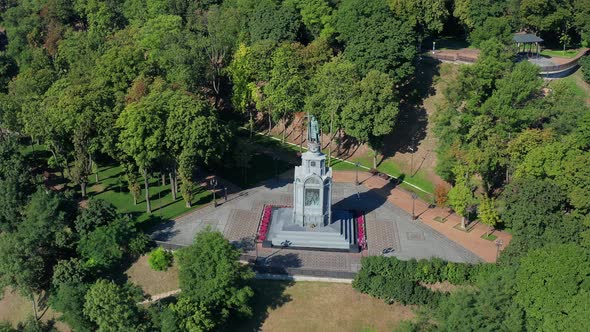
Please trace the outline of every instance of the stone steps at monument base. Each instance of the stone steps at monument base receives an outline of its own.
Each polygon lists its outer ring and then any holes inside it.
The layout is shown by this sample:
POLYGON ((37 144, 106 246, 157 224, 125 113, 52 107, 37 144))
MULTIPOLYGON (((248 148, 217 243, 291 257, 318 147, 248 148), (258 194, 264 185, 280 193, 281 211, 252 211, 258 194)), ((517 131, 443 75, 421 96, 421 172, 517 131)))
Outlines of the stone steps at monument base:
POLYGON ((290 234, 290 232, 282 232, 276 235, 272 240, 273 246, 285 246, 286 244, 290 247, 319 248, 327 248, 348 250, 351 244, 343 237, 339 234, 335 234, 339 237, 334 237, 331 233, 299 232, 297 233, 306 233, 305 235, 299 234, 290 234), (326 234, 330 234, 330 236, 326 236, 326 234))
POLYGON ((296 247, 321 248, 347 249, 356 243, 356 237, 354 225, 354 219, 349 219, 345 220, 341 220, 339 225, 332 225, 340 227, 331 227, 333 231, 281 231, 273 235, 272 240, 272 244, 276 246, 284 246, 286 242, 289 246, 296 247))

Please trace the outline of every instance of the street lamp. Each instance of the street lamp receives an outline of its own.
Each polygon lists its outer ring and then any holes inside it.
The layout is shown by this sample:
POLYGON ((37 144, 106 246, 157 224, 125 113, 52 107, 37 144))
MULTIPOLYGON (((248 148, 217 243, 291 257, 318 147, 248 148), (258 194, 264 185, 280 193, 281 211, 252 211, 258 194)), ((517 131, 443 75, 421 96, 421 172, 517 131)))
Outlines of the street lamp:
POLYGON ((436 49, 435 47, 436 43, 437 42, 433 41, 432 53, 434 54, 436 49))
POLYGON ((412 220, 416 220, 417 218, 417 216, 415 214, 415 200, 417 199, 417 195, 416 193, 412 193, 412 220))
POLYGON ((495 242, 495 244, 497 248, 496 261, 499 257, 500 249, 501 248, 503 244, 503 240, 501 239, 497 239, 495 242))
POLYGON ((356 179, 355 183, 358 187, 359 183, 358 176, 359 166, 360 166, 359 162, 355 162, 356 170, 356 179))
POLYGON ((216 191, 217 181, 215 177, 214 177, 210 180, 210 184, 213 188, 213 193, 214 207, 218 206, 217 205, 216 200, 216 191))
POLYGON ((413 170, 414 166, 413 168, 414 160, 414 153, 415 151, 413 147, 409 147, 409 149, 411 152, 411 163, 410 172, 410 176, 413 177, 413 170))

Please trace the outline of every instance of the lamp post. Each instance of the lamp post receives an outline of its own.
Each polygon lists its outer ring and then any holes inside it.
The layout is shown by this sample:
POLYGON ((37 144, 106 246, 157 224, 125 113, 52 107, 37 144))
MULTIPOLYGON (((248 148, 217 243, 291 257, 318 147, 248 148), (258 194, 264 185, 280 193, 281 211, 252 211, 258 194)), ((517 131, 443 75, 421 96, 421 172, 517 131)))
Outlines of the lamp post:
POLYGON ((355 183, 358 187, 359 183, 358 177, 359 167, 360 166, 359 162, 355 162, 356 170, 356 178, 355 183))
POLYGON ((413 168, 414 160, 414 153, 415 151, 413 147, 409 147, 409 149, 411 152, 411 163, 410 172, 410 176, 413 177, 413 170, 414 166, 413 168))
POLYGON ((224 199, 227 203, 227 187, 224 187, 224 199))
POLYGON ((215 177, 214 177, 210 180, 210 184, 213 188, 213 193, 214 207, 218 206, 217 205, 216 200, 216 191, 217 181, 215 177))
POLYGON ((437 42, 433 41, 432 53, 434 54, 436 49, 435 47, 436 43, 437 42))
POLYGON ((417 194, 413 193, 412 194, 412 220, 416 220, 417 218, 417 216, 415 214, 415 201, 417 198, 417 194))
POLYGON ((495 244, 497 248, 496 261, 499 257, 500 249, 501 248, 503 244, 503 240, 501 239, 497 239, 495 242, 495 244))

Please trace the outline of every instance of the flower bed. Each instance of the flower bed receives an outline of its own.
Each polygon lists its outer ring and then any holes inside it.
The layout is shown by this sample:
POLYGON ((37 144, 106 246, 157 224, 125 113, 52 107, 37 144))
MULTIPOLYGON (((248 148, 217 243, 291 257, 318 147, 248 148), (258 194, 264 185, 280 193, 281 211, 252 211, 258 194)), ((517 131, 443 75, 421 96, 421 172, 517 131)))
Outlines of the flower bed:
POLYGON ((266 240, 266 238, 270 224, 272 213, 272 208, 274 208, 270 205, 265 205, 263 209, 263 212, 260 225, 259 227, 258 236, 258 241, 262 241, 266 240))
POLYGON ((367 244, 365 234, 365 222, 364 215, 362 212, 358 212, 356 220, 357 224, 357 242, 361 250, 365 250, 367 248, 367 244))

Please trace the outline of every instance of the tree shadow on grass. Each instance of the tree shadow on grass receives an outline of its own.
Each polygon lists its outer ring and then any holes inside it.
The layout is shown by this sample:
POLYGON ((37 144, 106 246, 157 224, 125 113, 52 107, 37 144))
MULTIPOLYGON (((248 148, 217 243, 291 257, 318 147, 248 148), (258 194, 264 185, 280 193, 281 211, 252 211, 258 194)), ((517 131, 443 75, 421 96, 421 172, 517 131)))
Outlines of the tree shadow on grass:
POLYGON ((393 156, 398 152, 405 153, 415 151, 420 142, 426 137, 428 121, 428 115, 426 110, 423 106, 424 100, 436 93, 434 86, 436 77, 440 76, 440 64, 436 61, 428 59, 423 59, 417 67, 415 77, 410 86, 410 92, 403 96, 399 107, 400 109, 397 124, 392 133, 384 138, 385 144, 382 151, 383 158, 382 161, 393 156))
POLYGON ((291 301, 291 296, 284 293, 286 289, 295 283, 291 281, 257 280, 252 280, 251 285, 254 292, 254 296, 251 301, 253 312, 252 318, 239 318, 235 317, 229 321, 225 326, 220 329, 222 331, 260 331, 265 321, 269 315, 269 311, 276 309, 291 301))

